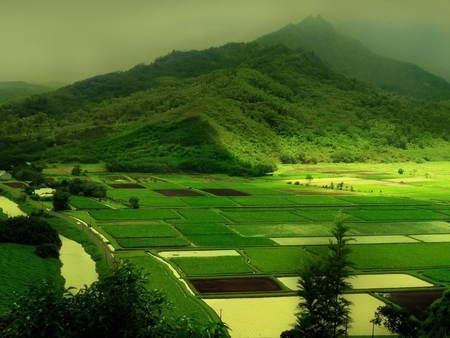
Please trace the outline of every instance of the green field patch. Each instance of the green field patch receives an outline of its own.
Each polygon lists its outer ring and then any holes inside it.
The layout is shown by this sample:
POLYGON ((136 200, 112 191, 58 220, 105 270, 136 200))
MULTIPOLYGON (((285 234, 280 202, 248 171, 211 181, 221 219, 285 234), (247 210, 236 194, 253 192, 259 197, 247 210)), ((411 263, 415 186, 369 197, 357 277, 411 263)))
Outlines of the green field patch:
MULTIPOLYGON (((415 239, 405 236, 395 235, 393 236, 355 236, 352 240, 347 243, 350 245, 373 244, 400 243, 418 243, 419 241, 415 239)), ((272 238, 275 242, 281 245, 328 245, 331 241, 335 242, 333 237, 289 237, 285 238, 272 238)))
POLYGON ((140 206, 151 207, 186 207, 186 204, 182 202, 179 198, 178 198, 156 197, 142 197, 144 198, 139 198, 139 204, 140 206))
POLYGON ((296 224, 248 224, 230 225, 229 228, 244 236, 258 236, 274 238, 277 237, 306 236, 327 236, 331 234, 332 223, 298 223, 296 224))
MULTIPOLYGON (((147 274, 147 287, 150 289, 156 289, 161 290, 166 298, 174 306, 165 306, 163 309, 163 316, 170 316, 177 318, 184 316, 195 318, 200 322, 205 323, 210 319, 208 312, 198 301, 195 297, 190 295, 185 292, 171 272, 155 259, 148 255, 137 256, 123 255, 120 253, 115 254, 118 258, 129 259, 147 274)), ((136 255, 134 252, 132 255, 136 255)))
MULTIPOLYGON (((296 211, 294 213, 310 221, 321 222, 333 222, 339 210, 338 209, 332 210, 329 208, 310 208, 308 209, 299 209, 296 211)), ((347 211, 343 212, 348 216, 347 221, 356 220, 361 220, 358 218, 356 218, 351 215, 349 215, 347 211)))
POLYGON ((173 219, 177 219, 181 218, 177 213, 172 210, 168 209, 123 209, 119 210, 100 210, 90 211, 91 216, 98 220, 158 220, 173 219))
POLYGON ((331 196, 315 195, 301 195, 297 196, 285 197, 285 199, 286 199, 295 203, 295 204, 302 205, 352 205, 352 203, 347 201, 342 200, 331 196))
POLYGON ((369 222, 351 223, 347 223, 350 227, 349 235, 400 235, 425 234, 450 233, 450 228, 449 223, 441 221, 419 222, 413 222, 379 222, 373 223, 369 222))
POLYGON ((263 272, 272 273, 297 273, 300 265, 307 257, 309 253, 300 247, 268 247, 266 248, 245 248, 244 250, 245 254, 249 257, 251 265, 263 272))
POLYGON ((410 209, 366 209, 368 210, 359 209, 349 210, 346 212, 360 219, 368 221, 381 221, 404 220, 437 220, 450 219, 448 215, 439 214, 428 210, 410 209))
POLYGON ((190 246, 190 243, 186 240, 182 238, 178 237, 156 237, 150 238, 122 238, 116 239, 119 245, 124 248, 139 248, 162 247, 181 247, 190 246))
POLYGON ((175 226, 179 231, 185 235, 228 235, 234 233, 228 227, 223 224, 215 223, 191 223, 187 224, 176 224, 175 226))
POLYGON ((449 211, 450 213, 450 205, 438 204, 434 205, 430 205, 418 206, 417 208, 421 209, 432 210, 438 210, 449 211))
POLYGON ((250 266, 245 263, 244 257, 240 256, 219 256, 215 257, 179 257, 169 259, 173 262, 188 276, 197 275, 224 274, 240 274, 253 273, 254 271, 250 266))
POLYGON ((438 269, 434 270, 423 270, 421 274, 429 278, 438 282, 442 282, 449 283, 450 281, 450 269, 438 269))
POLYGON ((291 195, 290 193, 283 191, 275 189, 256 187, 249 187, 245 185, 239 188, 242 191, 247 193, 251 195, 260 196, 268 195, 269 196, 276 196, 278 195, 283 196, 287 196, 291 195))
POLYGON ((425 235, 411 235, 410 237, 414 238, 421 241, 430 243, 449 242, 450 242, 450 234, 427 234, 425 235))
MULTIPOLYGON (((450 266, 450 243, 429 244, 427 243, 420 243, 416 244, 384 244, 362 245, 353 245, 351 248, 352 252, 349 259, 355 263, 356 268, 364 270, 367 269, 392 269, 415 268, 423 268, 445 266, 450 266)), ((315 253, 326 253, 326 247, 311 247, 307 249, 315 253)))
POLYGON ((161 198, 161 195, 151 190, 147 189, 110 189, 108 190, 107 191, 107 196, 110 197, 123 200, 128 201, 131 196, 135 196, 139 198, 140 200, 143 199, 151 197, 157 197, 161 198))
POLYGON ((244 210, 238 211, 223 211, 222 214, 226 217, 232 221, 236 223, 244 223, 267 222, 278 222, 276 223, 285 222, 305 222, 308 220, 296 214, 290 212, 284 211, 268 211, 264 209, 258 209, 260 210, 248 211, 244 210))
POLYGON ((271 246, 276 244, 273 241, 267 238, 263 237, 244 237, 234 233, 229 234, 213 235, 186 235, 187 239, 192 242, 195 246, 204 247, 233 247, 256 246, 271 246))
POLYGON ((76 196, 72 195, 71 197, 70 195, 69 203, 74 207, 78 209, 109 209, 111 208, 101 203, 90 198, 85 197, 81 196, 76 196))
POLYGON ((211 209, 182 209, 177 212, 184 217, 184 219, 176 222, 181 222, 181 223, 185 222, 194 223, 198 222, 215 223, 223 223, 228 221, 222 215, 215 211, 211 209))
POLYGON ((371 196, 351 195, 353 196, 346 195, 335 197, 341 200, 349 202, 356 204, 402 204, 406 205, 417 204, 424 204, 424 201, 417 200, 397 197, 381 196, 371 196))
POLYGON ((204 196, 206 197, 185 197, 180 199, 186 204, 191 207, 220 207, 237 206, 237 204, 226 197, 208 197, 204 196))
POLYGON ((242 197, 238 196, 239 197, 230 197, 230 199, 240 205, 245 206, 262 206, 260 207, 269 206, 284 206, 295 205, 295 203, 284 198, 278 197, 255 196, 242 197))
POLYGON ((6 313, 10 308, 18 296, 14 292, 21 293, 26 292, 30 286, 42 283, 44 280, 55 283, 61 287, 64 286, 64 279, 60 276, 61 262, 59 259, 51 258, 41 258, 34 254, 35 246, 29 245, 23 245, 8 243, 0 243, 0 273, 1 277, 0 290, 0 314, 6 313))
POLYGON ((125 224, 123 225, 103 225, 102 229, 115 238, 125 238, 160 237, 179 237, 178 232, 173 229, 170 225, 164 224, 125 224))

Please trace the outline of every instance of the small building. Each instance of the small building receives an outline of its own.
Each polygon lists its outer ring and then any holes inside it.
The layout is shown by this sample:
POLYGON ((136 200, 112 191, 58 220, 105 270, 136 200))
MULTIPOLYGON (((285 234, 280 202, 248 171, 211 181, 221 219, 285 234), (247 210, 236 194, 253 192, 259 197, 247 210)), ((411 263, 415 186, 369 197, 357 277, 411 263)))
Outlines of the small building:
POLYGON ((12 179, 12 175, 9 173, 3 170, 0 170, 0 180, 10 180, 12 179))

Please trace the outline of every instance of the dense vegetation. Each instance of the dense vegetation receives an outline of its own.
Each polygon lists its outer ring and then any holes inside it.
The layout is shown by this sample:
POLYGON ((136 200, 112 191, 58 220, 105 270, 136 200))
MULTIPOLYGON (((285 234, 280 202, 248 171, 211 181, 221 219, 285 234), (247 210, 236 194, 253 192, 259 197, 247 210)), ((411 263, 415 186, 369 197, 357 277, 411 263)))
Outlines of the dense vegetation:
POLYGON ((46 283, 33 286, 28 293, 19 298, 12 308, 10 313, 0 318, 0 337, 6 337, 138 337, 173 337, 212 338, 227 337, 224 323, 197 324, 193 319, 185 317, 177 319, 163 316, 162 311, 169 305, 160 291, 146 288, 146 276, 139 270, 129 263, 122 263, 116 270, 74 295, 70 293, 70 289, 65 290, 46 283))
POLYGON ((34 94, 38 94, 51 91, 61 87, 61 84, 54 83, 50 83, 45 85, 28 83, 21 81, 14 81, 12 82, 0 82, 0 103, 1 103, 20 97, 24 97, 29 96, 34 94))
POLYGON ((231 43, 224 46, 201 51, 173 52, 149 65, 139 65, 125 72, 112 73, 81 81, 53 92, 6 103, 0 106, 0 144, 0 168, 9 169, 12 165, 39 160, 90 163, 104 161, 110 171, 149 172, 210 172, 253 176, 273 171, 278 163, 354 162, 411 160, 415 161, 446 160, 449 156, 448 130, 450 101, 420 101, 386 92, 373 85, 330 66, 313 53, 279 44, 267 46, 256 43, 231 43))
POLYGON ((430 73, 413 64, 392 59, 375 54, 358 41, 340 34, 336 31, 330 23, 326 21, 319 15, 315 18, 311 16, 296 25, 291 24, 278 31, 265 35, 255 41, 265 44, 275 44, 282 43, 292 48, 302 48, 315 53, 325 61, 349 74, 355 75, 367 80, 388 91, 402 95, 406 95, 429 100, 450 100, 450 83, 441 78, 430 73))
POLYGON ((41 257, 50 257, 59 258, 59 249, 62 244, 57 232, 57 231, 52 228, 48 222, 38 217, 17 216, 4 220, 0 220, 0 242, 7 243, 12 243, 30 245, 36 245, 35 253, 41 257))

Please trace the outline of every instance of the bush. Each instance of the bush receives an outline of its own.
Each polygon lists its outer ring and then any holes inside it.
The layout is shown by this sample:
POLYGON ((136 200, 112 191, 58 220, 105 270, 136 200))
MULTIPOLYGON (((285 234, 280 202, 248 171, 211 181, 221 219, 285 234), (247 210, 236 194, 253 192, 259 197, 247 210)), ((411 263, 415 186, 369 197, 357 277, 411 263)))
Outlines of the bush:
POLYGON ((34 253, 38 256, 42 258, 52 257, 53 258, 59 258, 60 254, 58 248, 55 244, 49 243, 40 243, 36 248, 34 253))

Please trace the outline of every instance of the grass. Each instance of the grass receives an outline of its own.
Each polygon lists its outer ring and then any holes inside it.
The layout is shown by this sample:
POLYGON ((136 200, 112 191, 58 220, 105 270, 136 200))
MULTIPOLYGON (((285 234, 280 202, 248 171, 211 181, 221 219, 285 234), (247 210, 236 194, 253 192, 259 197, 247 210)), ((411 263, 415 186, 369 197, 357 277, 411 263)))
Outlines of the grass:
POLYGON ((271 247, 267 248, 245 248, 244 251, 250 260, 250 264, 262 272, 271 273, 297 273, 299 267, 302 261, 303 261, 308 257, 309 253, 300 247, 271 247))
POLYGON ((344 205, 342 206, 348 205, 352 205, 352 203, 347 201, 342 200, 331 196, 313 195, 304 195, 302 196, 296 196, 288 197, 284 198, 286 199, 295 203, 295 204, 302 205, 344 205))
POLYGON ((168 209, 122 209, 120 210, 96 210, 90 212, 91 216, 98 220, 154 220, 177 219, 181 217, 172 210, 168 209))
POLYGON ((0 243, 0 269, 1 273, 0 294, 0 314, 6 313, 12 305, 17 296, 15 293, 21 293, 26 292, 31 285, 41 283, 45 280, 49 282, 54 283, 61 287, 64 287, 64 280, 60 274, 61 262, 59 259, 51 258, 41 258, 34 254, 35 246, 21 245, 9 243, 0 243))
POLYGON ((133 252, 129 253, 116 253, 116 257, 119 259, 129 259, 146 273, 148 282, 147 287, 151 289, 159 289, 164 295, 167 300, 171 305, 163 308, 163 315, 170 316, 177 318, 183 316, 185 316, 197 319, 200 323, 206 323, 210 318, 210 314, 207 310, 194 296, 188 295, 174 277, 172 273, 159 262, 155 259, 148 255, 133 252))
POLYGON ((409 209, 398 209, 390 210, 386 209, 376 210, 361 210, 363 209, 355 210, 347 210, 347 212, 356 217, 368 221, 381 221, 404 220, 445 220, 450 219, 450 216, 437 213, 427 210, 409 209))
POLYGON ((106 225, 102 225, 102 229, 108 233, 115 238, 119 238, 154 237, 179 237, 179 235, 170 225, 164 224, 147 224, 128 224, 114 225, 110 224, 106 225))
POLYGON ((254 271, 250 266, 246 264, 242 256, 220 256, 218 257, 182 257, 172 258, 171 261, 175 263, 187 276, 199 275, 224 274, 242 274, 253 273, 254 271))

